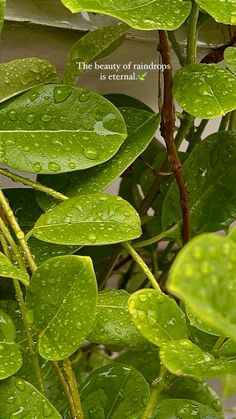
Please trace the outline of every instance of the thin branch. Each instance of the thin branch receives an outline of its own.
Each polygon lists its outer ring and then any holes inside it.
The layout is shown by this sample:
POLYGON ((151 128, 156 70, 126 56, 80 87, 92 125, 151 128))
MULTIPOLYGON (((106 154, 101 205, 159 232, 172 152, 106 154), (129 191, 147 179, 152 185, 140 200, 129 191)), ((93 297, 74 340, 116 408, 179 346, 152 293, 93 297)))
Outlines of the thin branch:
MULTIPOLYGON (((162 113, 161 132, 166 144, 170 163, 174 172, 180 195, 180 199, 183 219, 183 240, 185 243, 189 241, 190 237, 190 208, 189 195, 187 189, 182 165, 179 158, 174 138, 175 114, 172 91, 172 69, 164 71, 164 93, 162 113)), ((162 58, 162 62, 171 67, 171 58, 170 47, 166 31, 161 30, 159 31, 160 43, 159 50, 162 58)))
POLYGON ((52 361, 52 367, 55 374, 58 380, 58 381, 61 385, 66 399, 68 404, 71 415, 72 418, 74 419, 76 414, 74 405, 72 397, 70 393, 70 390, 63 373, 59 366, 58 362, 54 361, 52 361))
POLYGON ((75 410, 75 415, 73 419, 84 419, 79 393, 79 392, 76 379, 74 373, 71 363, 70 359, 69 358, 63 361, 63 363, 64 369, 66 374, 69 387, 75 410))

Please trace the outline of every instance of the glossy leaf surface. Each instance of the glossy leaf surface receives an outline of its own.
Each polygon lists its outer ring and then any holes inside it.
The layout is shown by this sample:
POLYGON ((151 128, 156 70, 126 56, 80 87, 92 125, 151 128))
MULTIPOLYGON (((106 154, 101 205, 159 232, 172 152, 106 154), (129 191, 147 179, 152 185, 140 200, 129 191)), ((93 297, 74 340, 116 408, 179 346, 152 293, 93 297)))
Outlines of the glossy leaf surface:
POLYGON ((6 4, 6 0, 0 0, 0 32, 1 32, 4 21, 4 16, 6 4))
POLYGON ((211 388, 211 387, 204 382, 198 379, 191 377, 185 376, 177 377, 170 386, 168 390, 164 393, 164 397, 168 399, 186 399, 193 400, 206 406, 218 412, 222 415, 222 405, 219 398, 215 392, 211 388))
POLYGON ((17 279, 23 283, 24 285, 28 285, 29 283, 29 278, 28 274, 23 272, 11 263, 11 262, 1 251, 0 253, 0 276, 4 277, 17 279))
POLYGON ((202 8, 218 22, 221 22, 225 24, 235 25, 236 23, 236 4, 234 0, 213 0, 215 1, 209 0, 196 0, 200 7, 202 8))
POLYGON ((185 20, 190 12, 191 6, 189 1, 175 0, 165 0, 165 2, 158 0, 149 1, 145 0, 132 0, 129 4, 124 0, 119 0, 114 3, 112 0, 107 0, 106 3, 102 3, 96 0, 61 0, 66 7, 74 13, 78 13, 85 10, 87 11, 105 14, 113 16, 125 22, 133 28, 146 30, 163 29, 173 30, 180 26, 185 20))
MULTIPOLYGON (((92 193, 100 192, 112 184, 135 160, 146 148, 150 143, 159 125, 160 117, 149 112, 142 110, 124 107, 119 109, 126 123, 128 136, 116 154, 108 161, 98 166, 86 170, 54 176, 38 176, 40 182, 58 190, 71 197, 78 195, 92 193)), ((37 197, 41 207, 45 209, 52 205, 53 200, 41 194, 37 197)))
POLYGON ((77 41, 72 47, 69 53, 68 58, 65 69, 64 76, 64 80, 65 84, 75 84, 80 74, 84 71, 83 64, 88 64, 94 61, 105 57, 110 54, 116 49, 120 46, 125 38, 125 34, 129 31, 130 27, 124 23, 120 25, 108 26, 89 32, 77 41))
POLYGON ((148 350, 147 349, 143 350, 130 350, 122 353, 115 359, 115 363, 116 362, 122 363, 135 368, 141 373, 150 384, 159 376, 160 369, 160 365, 159 354, 157 347, 156 349, 148 350))
MULTIPOLYGON (((211 135, 202 141, 193 151, 184 164, 184 169, 191 198, 190 208, 191 212, 191 218, 192 234, 195 235, 204 232, 217 231, 220 229, 228 228, 235 219, 236 191, 236 168, 236 150, 235 146, 236 136, 235 132, 221 132, 211 135)), ((179 195, 177 186, 175 180, 171 185, 166 195, 163 207, 162 216, 162 222, 164 231, 181 220, 182 216, 179 200, 179 195)))
POLYGON ((147 383, 143 376, 135 369, 118 363, 114 363, 101 368, 90 374, 83 384, 81 391, 81 396, 82 406, 84 411, 85 419, 118 419, 122 418, 127 419, 134 416, 138 418, 141 417, 149 397, 149 388, 147 383))
POLYGON ((71 245, 96 245, 117 243, 133 239, 139 237, 141 233, 140 223, 140 219, 137 213, 132 206, 121 198, 106 194, 93 194, 89 195, 84 195, 66 200, 51 210, 41 216, 35 225, 33 232, 34 236, 41 240, 53 243, 71 245))
POLYGON ((236 107, 236 78, 226 70, 213 64, 192 64, 179 70, 175 73, 173 91, 176 99, 183 110, 194 116, 206 119, 214 118, 227 113, 235 109, 236 107))
MULTIPOLYGON (((227 65, 230 70, 231 71, 235 73, 236 71, 236 47, 227 47, 224 53, 224 59, 227 65)), ((236 5, 235 8, 236 10, 236 5)))
POLYGON ((173 339, 182 339, 187 338, 187 328, 184 314, 173 299, 155 290, 150 290, 144 289, 138 291, 130 296, 129 303, 129 310, 135 325, 143 336, 152 343, 158 346, 162 346, 162 343, 173 339))
POLYGON ((179 375, 190 375, 204 379, 225 376, 227 373, 236 372, 236 360, 226 360, 216 359, 210 354, 205 352, 188 340, 178 340, 172 341, 163 344, 160 350, 160 356, 161 360, 168 370, 174 374, 179 375))
POLYGON ((88 337, 89 340, 106 345, 122 346, 126 348, 133 347, 141 348, 150 346, 149 344, 138 331, 134 325, 128 310, 128 306, 129 294, 124 291, 112 290, 108 291, 99 292, 98 304, 97 302, 95 325, 88 337))
POLYGON ((46 398, 34 387, 28 382, 20 378, 15 377, 4 381, 0 383, 0 403, 1 419, 18 418, 22 418, 43 419, 47 418, 54 419, 61 419, 61 416, 46 398))
POLYGON ((178 418, 185 419, 195 418, 208 419, 222 419, 222 415, 221 415, 210 408, 199 403, 198 402, 186 399, 168 399, 164 400, 161 400, 158 404, 153 415, 149 419, 180 419, 178 418))
POLYGON ((20 368, 22 364, 22 359, 19 348, 15 343, 16 332, 15 327, 10 317, 4 312, 0 308, 0 360, 1 358, 0 367, 0 381, 16 373, 20 368))
POLYGON ((34 89, 9 102, 3 104, 0 109, 0 124, 2 129, 0 133, 0 161, 6 165, 25 172, 46 173, 52 173, 67 172, 94 166, 107 160, 115 154, 127 136, 125 124, 121 115, 114 105, 98 94, 92 91, 64 85, 45 85, 34 89))
POLYGON ((168 285, 168 289, 188 305, 192 313, 221 334, 236 339, 236 313, 234 303, 234 291, 236 288, 236 278, 235 274, 236 264, 236 245, 229 240, 220 236, 214 235, 207 234, 199 236, 191 241, 179 254, 173 264, 170 273, 168 285))
MULTIPOLYGON (((46 83, 53 83, 58 81, 56 72, 56 68, 49 61, 39 58, 34 57, 30 58, 26 58, 18 59, 13 61, 0 64, 0 103, 18 94, 26 91, 32 88, 32 87, 46 83)), ((14 113, 12 113, 10 117, 14 118, 14 113)))
POLYGON ((63 256, 51 259, 40 266, 33 275, 27 294, 26 300, 28 309, 32 311, 34 322, 37 327, 40 331, 39 344, 39 352, 43 358, 53 360, 59 360, 64 359, 71 355, 81 344, 91 329, 94 321, 97 298, 97 287, 91 259, 87 257, 73 256, 63 256))

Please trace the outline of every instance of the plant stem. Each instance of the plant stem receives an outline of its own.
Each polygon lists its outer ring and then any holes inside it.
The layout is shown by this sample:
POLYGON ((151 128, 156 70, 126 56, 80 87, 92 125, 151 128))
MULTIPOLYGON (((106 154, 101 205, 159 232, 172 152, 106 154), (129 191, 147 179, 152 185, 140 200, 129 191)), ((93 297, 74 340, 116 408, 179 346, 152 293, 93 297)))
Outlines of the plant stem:
POLYGON ((115 265, 118 260, 121 253, 121 249, 120 246, 119 246, 114 249, 114 250, 99 278, 98 280, 99 290, 100 290, 104 289, 111 274, 115 265))
POLYGON ((230 115, 229 126, 229 131, 236 131, 236 111, 234 111, 236 110, 232 111, 230 115))
POLYGON ((8 228, 5 224, 1 217, 0 218, 0 229, 2 232, 7 241, 11 247, 14 254, 16 260, 18 264, 20 269, 24 272, 27 272, 27 270, 25 266, 24 261, 18 247, 12 237, 10 232, 8 228))
POLYGON ((144 261, 130 244, 131 243, 125 242, 121 244, 122 245, 132 257, 135 261, 138 264, 149 280, 153 288, 159 291, 160 291, 160 288, 156 280, 156 279, 144 261))
POLYGON ((170 229, 165 232, 160 233, 160 234, 149 239, 134 243, 134 248, 140 248, 148 246, 158 242, 165 239, 173 239, 176 237, 174 236, 179 230, 179 224, 176 224, 170 229))
POLYGON ((69 358, 63 361, 64 369, 66 374, 69 387, 75 410, 75 414, 74 419, 84 419, 79 393, 77 383, 71 363, 70 359, 69 358))
POLYGON ((5 169, 0 168, 0 175, 10 178, 15 181, 31 187, 46 194, 51 196, 56 199, 63 201, 69 199, 68 197, 57 191, 51 188, 49 188, 43 185, 38 182, 32 181, 17 174, 11 172, 5 169))
POLYGON ((225 340, 225 337, 220 336, 217 340, 212 350, 214 352, 218 351, 221 347, 225 340))
POLYGON ((185 138, 186 140, 187 134, 188 134, 190 129, 193 125, 194 119, 194 117, 189 114, 185 112, 183 112, 183 119, 176 135, 175 140, 176 147, 178 150, 185 138))
MULTIPOLYGON (((184 243, 188 242, 190 238, 190 214, 189 195, 187 189, 182 165, 179 158, 174 138, 175 114, 172 91, 172 70, 164 71, 164 95, 162 113, 161 132, 166 144, 168 155, 176 180, 179 189, 183 220, 183 239, 184 243)), ((159 31, 160 43, 159 50, 162 58, 162 62, 168 65, 169 64, 171 69, 171 64, 170 47, 166 31, 161 30, 159 31)))
POLYGON ((25 236, 19 225, 17 220, 13 212, 10 207, 8 202, 3 193, 2 189, 0 189, 0 204, 2 207, 5 213, 14 232, 25 255, 27 261, 28 261, 31 271, 34 272, 35 271, 37 267, 34 259, 32 255, 29 247, 25 239, 25 236))
POLYGON ((168 33, 168 37, 172 45, 174 51, 178 59, 180 65, 183 66, 185 65, 185 58, 183 54, 180 46, 177 40, 176 39, 175 32, 173 31, 169 31, 168 33))
POLYGON ((210 120, 203 119, 199 125, 196 129, 195 132, 192 133, 190 129, 189 135, 187 139, 189 141, 189 145, 187 150, 190 154, 195 147, 201 140, 202 135, 209 121, 210 120))
POLYGON ((142 419, 150 419, 154 418, 154 416, 157 404, 159 397, 162 392, 167 386, 165 381, 166 379, 166 375, 167 371, 165 367, 161 364, 160 376, 158 380, 158 382, 153 389, 148 403, 146 407, 145 411, 142 417, 142 419))
POLYGON ((222 117, 219 128, 219 131, 225 131, 227 130, 230 119, 231 112, 230 114, 230 112, 228 113, 222 117))
POLYGON ((58 362, 54 361, 52 361, 52 367, 55 374, 57 378, 63 389, 64 394, 68 404, 72 419, 73 418, 75 418, 76 413, 73 401, 68 384, 67 383, 63 373, 60 368, 58 362))
POLYGON ((197 51, 197 35, 198 31, 197 27, 199 12, 199 7, 197 3, 193 0, 192 3, 192 8, 191 13, 189 19, 188 33, 187 52, 186 63, 187 65, 195 63, 196 59, 197 51))

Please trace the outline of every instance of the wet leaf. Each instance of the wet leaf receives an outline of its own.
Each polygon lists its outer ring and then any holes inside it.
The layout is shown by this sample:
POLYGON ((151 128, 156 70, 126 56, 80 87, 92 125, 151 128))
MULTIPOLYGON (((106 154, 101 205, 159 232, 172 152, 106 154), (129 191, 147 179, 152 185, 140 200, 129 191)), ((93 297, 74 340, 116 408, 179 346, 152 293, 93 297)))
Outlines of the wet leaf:
POLYGON ((11 417, 17 417, 21 418, 25 417, 29 417, 33 419, 42 419, 46 418, 55 419, 61 419, 60 415, 47 399, 33 386, 29 383, 20 378, 14 377, 0 383, 0 403, 1 419, 8 419, 11 417))
POLYGON ((80 246, 60 245, 46 242, 38 239, 34 237, 30 237, 29 241, 28 239, 28 244, 33 255, 35 259, 36 264, 39 265, 43 263, 49 259, 53 257, 60 256, 68 255, 76 253, 80 248, 80 246))
POLYGON ((96 245, 117 243, 133 239, 139 237, 141 233, 140 219, 137 213, 130 204, 119 197, 106 194, 92 194, 79 196, 65 201, 42 215, 36 223, 33 232, 34 236, 41 240, 53 243, 71 245, 96 245))
POLYGON ((4 21, 4 16, 6 4, 6 0, 0 0, 0 32, 1 32, 4 21))
POLYGON ((218 22, 221 22, 225 24, 235 25, 236 23, 236 5, 234 1, 230 0, 213 0, 215 1, 209 0, 196 0, 196 1, 202 9, 203 9, 210 15, 218 22))
POLYGON ((232 373, 236 372, 236 360, 215 359, 210 353, 205 352, 188 340, 177 340, 164 343, 160 350, 160 359, 169 371, 177 375, 189 375, 203 379, 224 376, 228 373, 232 373))
POLYGON ((116 359, 115 357, 115 362, 122 363, 135 368, 139 371, 150 384, 159 376, 160 368, 159 353, 157 349, 155 350, 131 350, 121 353, 116 359))
POLYGON ((162 400, 157 403, 156 409, 154 413, 150 418, 151 419, 188 419, 192 418, 201 419, 222 419, 222 415, 213 410, 207 406, 205 406, 195 401, 190 400, 186 399, 165 399, 167 400, 162 400))
MULTIPOLYGON (((0 64, 0 103, 18 94, 26 91, 32 88, 32 87, 47 83, 56 83, 58 80, 56 72, 56 68, 49 61, 39 58, 34 57, 30 58, 26 58, 18 59, 13 61, 0 64)), ((14 114, 12 110, 11 118, 14 119, 14 114)), ((1 2, 0 5, 1 8, 1 2)))
POLYGON ((40 266, 33 275, 27 292, 26 301, 28 309, 32 311, 33 319, 35 324, 40 331, 39 340, 39 353, 43 358, 51 360, 60 360, 69 357, 73 352, 77 350, 92 328, 95 316, 95 312, 97 299, 97 287, 91 259, 87 257, 75 256, 61 256, 49 260, 40 266))
POLYGON ((71 86, 61 85, 46 85, 35 88, 13 100, 3 104, 0 109, 0 124, 2 128, 0 135, 0 161, 6 165, 18 170, 39 173, 54 173, 67 172, 91 167, 108 160, 117 152, 127 135, 124 121, 118 110, 107 100, 95 92, 71 86))
POLYGON ((6 313, 12 320, 15 326, 16 332, 15 340, 16 342, 20 342, 25 339, 24 327, 21 314, 18 303, 14 300, 0 300, 0 309, 6 313))
POLYGON ((218 331, 208 325, 199 318, 192 314, 191 310, 186 306, 186 313, 190 322, 191 325, 197 328, 202 331, 212 335, 219 335, 218 331))
POLYGON ((234 304, 234 291, 236 287, 236 278, 235 274, 236 266, 236 247, 234 243, 224 237, 208 234, 204 234, 195 238, 183 248, 176 258, 171 268, 168 284, 169 291, 180 298, 183 302, 187 304, 193 314, 211 327, 218 331, 222 336, 231 337, 236 340, 236 314, 234 304))
POLYGON ((187 399, 195 401, 204 405, 220 413, 223 419, 222 405, 220 400, 216 393, 204 382, 198 379, 190 377, 182 377, 177 377, 173 382, 167 391, 161 394, 161 398, 162 397, 169 399, 187 399))
POLYGON ((151 2, 146 0, 132 0, 132 2, 128 4, 125 0, 117 0, 115 3, 111 0, 107 0, 106 3, 93 0, 61 0, 66 7, 74 13, 78 13, 84 10, 113 16, 125 22, 133 28, 146 30, 161 29, 173 30, 179 27, 186 19, 191 9, 191 5, 189 1, 175 0, 165 0, 165 3, 161 0, 155 0, 151 2))
POLYGON ((149 112, 153 112, 153 110, 148 106, 147 105, 136 98, 123 94, 119 94, 115 93, 113 94, 109 94, 103 95, 118 108, 123 108, 127 107, 132 108, 144 110, 149 112))
POLYGON ((175 73, 173 91, 176 99, 183 110, 194 116, 206 119, 214 118, 227 113, 235 109, 236 107, 236 78, 226 70, 222 68, 218 67, 214 64, 194 64, 186 67, 182 68, 175 73))
MULTIPOLYGON (((224 53, 224 59, 228 67, 232 72, 236 73, 236 47, 227 47, 224 53)), ((235 7, 235 12, 236 10, 236 5, 235 7)), ((236 16, 236 11, 235 14, 236 16)))
POLYGON ((222 397, 225 398, 230 397, 234 395, 236 391, 236 375, 231 374, 227 374, 223 379, 222 386, 222 397))
POLYGON ((0 308, 0 357, 1 361, 0 366, 0 381, 16 373, 20 368, 22 364, 22 359, 19 348, 15 343, 16 332, 14 324, 10 317, 4 312, 0 308))
POLYGON ((232 357, 236 357, 236 341, 235 343, 232 339, 228 339, 220 348, 218 351, 218 355, 223 358, 232 357))
POLYGON ((100 292, 99 295, 96 311, 96 317, 94 327, 88 336, 89 341, 100 343, 106 345, 121 346, 125 348, 140 348, 149 347, 150 345, 138 331, 134 325, 128 310, 128 306, 129 294, 123 290, 105 290, 107 291, 100 292))
POLYGON ((144 289, 136 292, 130 296, 129 303, 129 311, 137 328, 144 337, 152 343, 160 347, 163 343, 173 339, 182 339, 188 337, 187 331, 187 327, 184 314, 173 299, 155 290, 150 290, 144 289))
POLYGON ((149 388, 147 383, 143 376, 135 369, 118 363, 114 363, 103 367, 90 374, 86 381, 83 384, 81 391, 82 406, 84 411, 85 419, 118 419, 122 418, 127 419, 133 415, 137 418, 141 417, 149 397, 149 388))
POLYGON ((69 53, 64 74, 64 84, 75 84, 79 76, 84 70, 83 63, 87 64, 105 57, 109 55, 123 43, 126 33, 129 31, 130 27, 125 24, 108 26, 89 32, 77 41, 72 47, 69 53))
MULTIPOLYGON (((71 197, 83 194, 94 193, 102 191, 112 184, 134 161, 144 150, 150 143, 159 125, 160 117, 144 110, 139 110, 131 108, 120 108, 121 113, 126 123, 128 132, 128 136, 116 154, 108 161, 96 167, 81 171, 53 176, 39 176, 38 180, 46 185, 62 192, 71 197)), ((38 201, 41 207, 45 209, 49 208, 54 202, 51 198, 41 194, 38 194, 38 201)))
POLYGON ((23 272, 11 263, 11 262, 1 251, 0 254, 0 277, 4 277, 9 278, 16 279, 20 281, 25 285, 27 286, 29 283, 29 278, 28 274, 23 272))
MULTIPOLYGON (((214 232, 220 229, 228 228, 235 219, 236 191, 236 147, 235 149, 236 133, 224 131, 211 135, 202 141, 193 151, 184 164, 184 169, 187 180, 188 191, 191 197, 190 203, 192 234, 194 235, 210 231, 214 232)), ((178 189, 175 180, 171 185, 166 195, 162 213, 162 222, 164 231, 174 224, 177 224, 182 218, 182 214, 180 206, 178 189)))

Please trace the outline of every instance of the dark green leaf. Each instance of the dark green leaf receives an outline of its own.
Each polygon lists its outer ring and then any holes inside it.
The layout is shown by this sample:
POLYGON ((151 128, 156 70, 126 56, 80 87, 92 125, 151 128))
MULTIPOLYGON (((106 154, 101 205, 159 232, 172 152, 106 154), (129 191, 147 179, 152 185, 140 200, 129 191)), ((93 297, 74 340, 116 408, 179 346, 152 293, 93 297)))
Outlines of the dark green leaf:
POLYGON ((173 30, 179 27, 186 20, 191 8, 189 1, 176 0, 173 4, 173 0, 165 0, 165 2, 158 0, 149 1, 145 0, 132 0, 132 2, 128 4, 125 0, 117 0, 115 3, 111 0, 107 0, 106 3, 93 0, 61 0, 66 7, 74 13, 78 13, 84 10, 104 14, 113 16, 125 22, 129 25, 134 28, 146 30, 163 29, 173 30))
POLYGON ((214 17, 214 18, 217 22, 221 22, 225 24, 235 25, 236 23, 236 5, 234 1, 230 0, 213 0, 215 1, 209 0, 196 0, 200 7, 204 9, 208 14, 214 17))
POLYGON ((22 364, 22 358, 20 353, 19 348, 15 343, 16 332, 15 327, 11 319, 7 314, 0 310, 0 360, 1 358, 0 367, 0 381, 16 373, 20 368, 22 364))
POLYGON ((122 353, 114 360, 117 362, 122 363, 135 368, 139 371, 150 384, 155 380, 156 380, 159 375, 160 369, 159 354, 158 350, 129 350, 129 351, 122 353))
MULTIPOLYGON (((151 141, 158 127, 160 119, 159 115, 155 115, 145 111, 131 108, 121 108, 120 110, 127 126, 128 136, 118 152, 108 161, 96 167, 87 170, 53 176, 38 176, 39 181, 46 185, 62 192, 71 197, 83 194, 101 192, 106 188, 126 170, 143 151, 151 141)), ((41 207, 45 209, 50 207, 54 201, 52 199, 40 194, 38 201, 41 207)))
POLYGON ((28 172, 44 173, 67 172, 91 167, 108 160, 117 152, 126 137, 126 129, 124 121, 121 115, 114 105, 98 94, 92 91, 64 85, 46 85, 35 88, 13 100, 3 104, 0 109, 0 124, 2 129, 0 133, 0 161, 5 164, 16 169, 28 172))
POLYGON ((29 277, 27 273, 23 272, 11 263, 11 262, 1 251, 0 254, 0 277, 5 277, 10 278, 17 279, 27 286, 29 283, 29 277))
MULTIPOLYGON (((235 208, 236 204, 236 146, 235 148, 236 134, 233 132, 222 132, 211 135, 202 141, 193 151, 184 164, 184 169, 188 188, 191 198, 190 204, 192 232, 194 234, 198 234, 202 232, 216 231, 227 228, 236 218, 235 208)), ((175 180, 170 187, 165 198, 162 214, 163 231, 164 231, 181 220, 182 216, 180 205, 178 189, 175 180)))
MULTIPOLYGON (((225 52, 224 53, 224 60, 225 60, 228 67, 232 72, 236 73, 236 47, 234 46, 235 47, 230 47, 226 48, 225 52)), ((236 10, 236 7, 235 8, 236 10)))
POLYGON ((0 0, 0 32, 1 32, 4 21, 4 16, 6 4, 6 0, 0 0))
POLYGON ((103 96, 108 99, 111 102, 118 108, 122 108, 126 107, 138 109, 143 110, 150 112, 153 112, 153 110, 148 106, 139 100, 133 97, 123 94, 107 94, 103 96))
POLYGON ((38 268, 32 277, 27 293, 26 300, 28 309, 32 310, 34 322, 37 327, 40 331, 39 342, 39 351, 41 356, 46 359, 55 360, 65 359, 77 350, 92 328, 95 316, 97 297, 97 287, 91 259, 87 257, 75 256, 63 256, 50 259, 38 268))
POLYGON ((234 301, 234 291, 236 288, 236 247, 233 242, 220 236, 208 234, 204 234, 195 238, 180 251, 171 268, 168 285, 169 290, 187 304, 193 314, 221 334, 236 339, 236 315, 234 301))
POLYGON ((133 347, 133 348, 140 347, 142 348, 151 346, 149 344, 138 331, 134 325, 128 310, 128 306, 129 294, 123 290, 120 291, 116 290, 107 290, 100 293, 97 305, 95 324, 93 329, 88 336, 88 340, 106 345, 122 346, 126 348, 133 347))
POLYGON ((193 400, 206 406, 207 406, 215 411, 219 412, 223 418, 222 411, 222 405, 219 398, 215 392, 204 382, 198 379, 190 377, 177 377, 173 382, 167 391, 160 395, 168 399, 174 398, 172 399, 186 399, 193 400))
POLYGON ((177 340, 164 343, 160 350, 160 356, 161 360, 167 369, 174 374, 179 375, 188 375, 204 379, 225 376, 227 373, 236 372, 236 360, 230 360, 216 359, 210 354, 201 350, 198 346, 194 345, 190 340, 177 340))
POLYGON ((126 33, 129 31, 130 27, 125 24, 120 24, 122 25, 107 26, 93 31, 88 33, 81 38, 74 44, 69 53, 68 58, 65 69, 64 78, 65 84, 75 84, 79 76, 84 70, 83 64, 88 64, 94 61, 105 57, 110 54, 121 45, 125 38, 126 33))
POLYGON ((235 357, 236 359, 236 341, 235 343, 232 339, 228 339, 221 347, 218 351, 218 355, 223 358, 231 357, 233 358, 235 357))
POLYGON ((21 314, 18 303, 16 301, 12 300, 0 300, 0 309, 3 311, 12 319, 16 329, 16 334, 15 338, 16 342, 20 342, 24 340, 25 339, 24 328, 21 314))
MULTIPOLYGON (((0 64, 0 103, 18 94, 26 91, 32 88, 32 87, 46 83, 56 83, 58 80, 56 72, 56 68, 49 61, 39 58, 34 57, 30 58, 25 58, 19 59, 9 62, 0 64)), ((15 116, 14 109, 9 116, 13 121, 15 116)), ((0 21, 0 27, 1 25, 1 19, 0 21)), ((0 7, 1 9, 1 2, 0 7)))
POLYGON ((133 239, 139 237, 141 233, 140 223, 140 219, 137 213, 132 206, 121 198, 106 194, 93 194, 89 195, 82 195, 65 201, 60 204, 41 216, 35 225, 33 232, 34 236, 41 240, 59 244, 74 245, 96 245, 117 243, 133 239))
POLYGON ((43 263, 49 259, 53 257, 60 256, 62 256, 75 253, 80 249, 80 246, 60 245, 46 242, 38 239, 34 237, 30 237, 28 241, 29 246, 32 253, 35 259, 36 264, 39 265, 43 263))
POLYGON ((135 369, 118 363, 114 363, 101 368, 92 373, 83 384, 81 392, 82 407, 84 411, 85 419, 127 419, 134 415, 137 419, 141 417, 148 399, 149 397, 149 387, 143 376, 135 369))
POLYGON ((1 419, 18 418, 43 419, 47 418, 54 419, 61 419, 60 415, 46 398, 34 387, 29 383, 20 378, 14 377, 0 383, 0 405, 1 419))
POLYGON ((173 339, 182 339, 188 337, 187 331, 187 327, 184 314, 174 300, 156 290, 150 290, 145 289, 135 292, 137 293, 132 294, 129 300, 129 311, 137 328, 144 337, 152 343, 158 346, 162 346, 162 343, 173 339))
POLYGON ((223 115, 236 108, 236 78, 225 69, 218 67, 214 64, 193 64, 176 71, 174 78, 174 95, 183 110, 194 116, 206 119, 214 118, 223 115))
POLYGON ((192 418, 207 419, 222 419, 222 415, 218 413, 210 408, 199 403, 198 402, 186 399, 165 399, 167 400, 162 400, 157 404, 156 409, 153 415, 148 417, 151 419, 188 419, 192 418))

